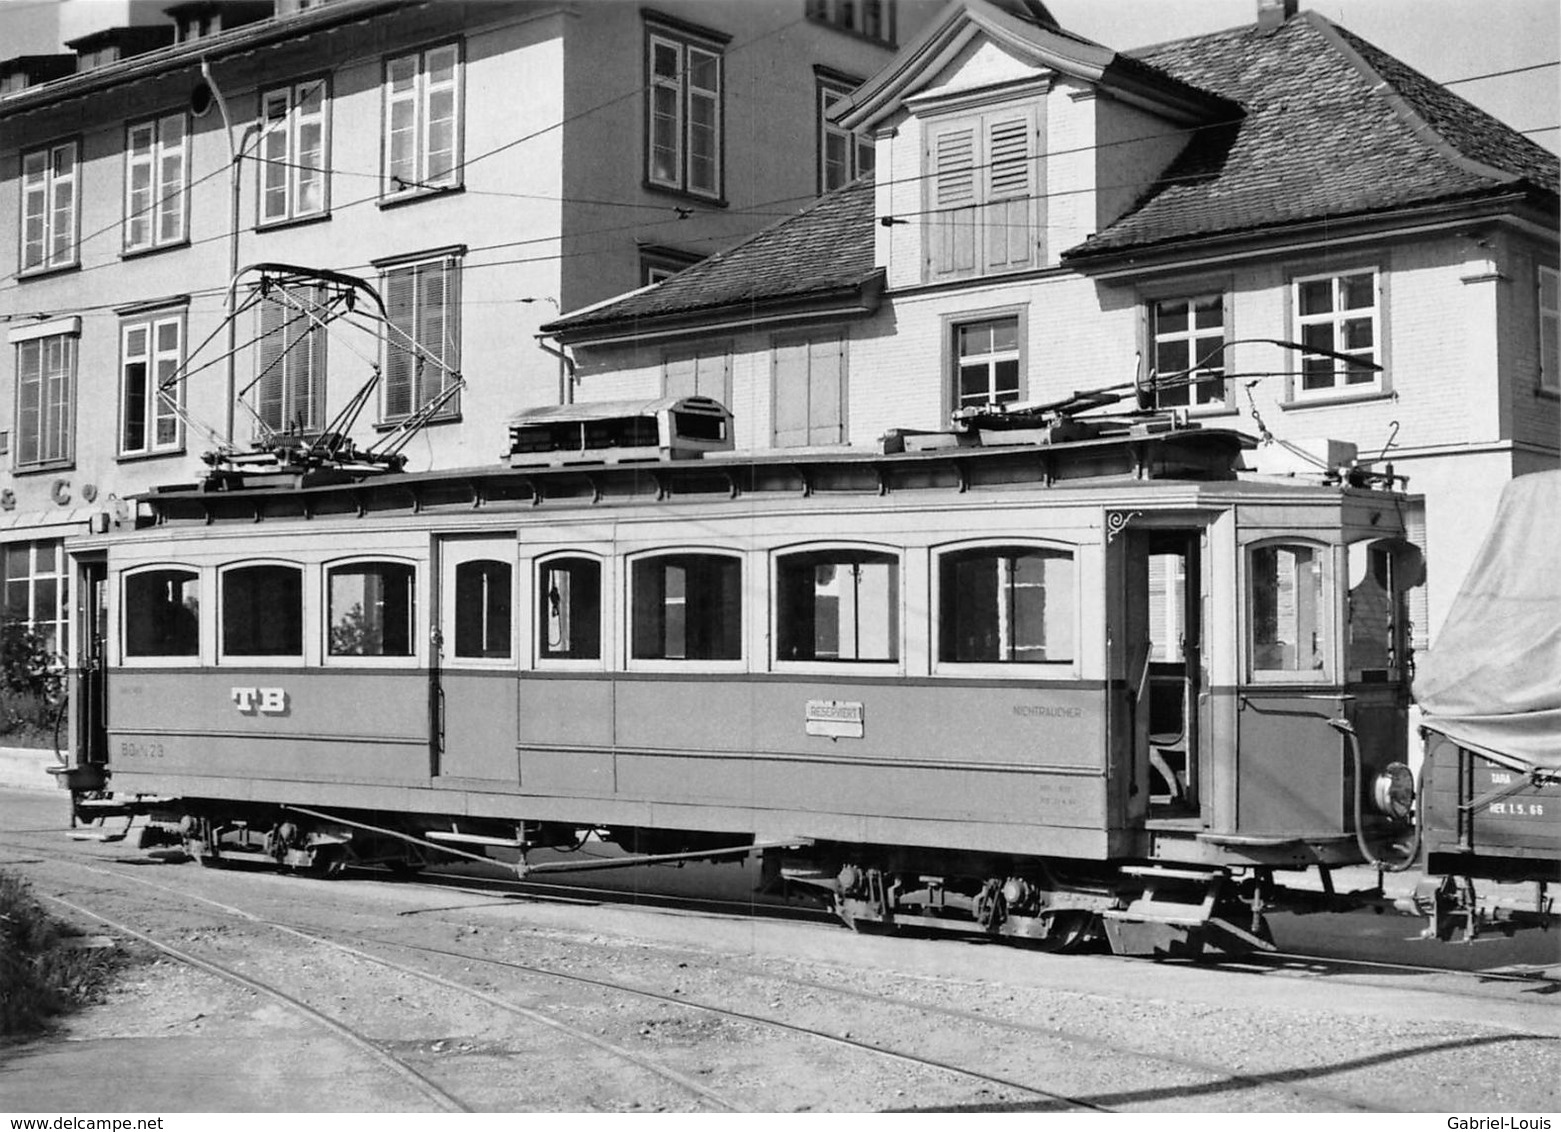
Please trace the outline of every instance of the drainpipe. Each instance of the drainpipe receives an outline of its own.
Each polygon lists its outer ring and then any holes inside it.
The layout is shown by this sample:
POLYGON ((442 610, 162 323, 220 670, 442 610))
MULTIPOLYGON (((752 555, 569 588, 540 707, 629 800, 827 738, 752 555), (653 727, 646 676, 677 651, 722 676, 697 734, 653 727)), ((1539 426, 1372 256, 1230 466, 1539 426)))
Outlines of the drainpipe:
POLYGON ((565 405, 573 403, 573 395, 576 378, 576 369, 574 360, 563 351, 561 342, 558 349, 547 344, 546 335, 538 334, 536 337, 539 348, 559 359, 559 404, 565 405))
POLYGON ((232 282, 239 272, 240 204, 241 183, 240 161, 251 133, 259 134, 260 123, 249 123, 236 145, 232 133, 232 124, 226 102, 214 79, 208 61, 202 58, 200 65, 204 82, 221 115, 225 137, 230 153, 230 192, 231 200, 229 242, 230 260, 227 298, 226 405, 225 442, 230 452, 234 446, 237 377, 236 372, 237 329, 234 314, 237 298, 232 282))

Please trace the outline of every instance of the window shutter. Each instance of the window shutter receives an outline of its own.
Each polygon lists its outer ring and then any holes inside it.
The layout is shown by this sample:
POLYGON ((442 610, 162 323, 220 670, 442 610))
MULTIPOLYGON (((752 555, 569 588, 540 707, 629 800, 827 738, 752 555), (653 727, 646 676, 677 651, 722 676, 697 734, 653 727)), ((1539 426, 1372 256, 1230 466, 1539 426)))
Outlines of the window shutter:
POLYGON ((667 357, 664 362, 663 385, 663 395, 667 397, 685 397, 697 395, 697 359, 693 357, 677 358, 667 357))
POLYGON ((843 441, 844 335, 839 335, 809 345, 808 440, 809 444, 837 444, 843 441))
POLYGON ((773 356, 773 445, 780 448, 800 446, 808 443, 809 423, 808 386, 809 348, 807 343, 796 342, 775 345, 773 356))
POLYGON ((257 368, 254 400, 256 413, 261 424, 274 431, 283 428, 282 397, 285 338, 284 328, 289 313, 275 298, 267 297, 259 307, 260 335, 257 352, 257 368))
POLYGON ((931 274, 938 276, 974 271, 976 264, 976 135, 974 123, 946 126, 932 135, 930 157, 933 173, 931 207, 928 226, 928 251, 931 274))
POLYGON ((985 268, 991 271, 1025 266, 1031 262, 1033 241, 1030 219, 1032 211, 1032 165, 1030 147, 1031 126, 1029 116, 1025 114, 1017 117, 992 117, 986 123, 988 191, 985 209, 985 268))
MULTIPOLYGON (((322 429, 325 424, 325 387, 327 334, 324 328, 311 324, 309 331, 307 388, 295 394, 293 412, 305 429, 311 430, 322 429)), ((309 296, 312 310, 318 313, 325 300, 324 288, 318 287, 310 289, 309 296)))
POLYGON ((384 414, 388 419, 408 415, 412 409, 412 379, 414 371, 415 353, 411 345, 415 340, 415 268, 404 267, 389 271, 386 275, 383 295, 392 330, 388 333, 384 393, 384 414))

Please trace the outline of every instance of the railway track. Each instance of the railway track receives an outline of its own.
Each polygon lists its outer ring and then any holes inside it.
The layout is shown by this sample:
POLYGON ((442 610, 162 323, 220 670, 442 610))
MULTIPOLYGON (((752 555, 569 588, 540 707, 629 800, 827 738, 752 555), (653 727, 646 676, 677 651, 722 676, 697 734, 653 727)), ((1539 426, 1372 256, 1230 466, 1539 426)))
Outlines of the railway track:
MULTIPOLYGON (((1337 1111, 1385 1111, 1384 1106, 1351 1091, 1323 1087, 1310 1072, 1245 1073, 1218 1062, 1128 1047, 1083 1030, 1001 1017, 973 1010, 897 999, 893 993, 867 992, 839 983, 783 977, 772 971, 743 970, 756 984, 754 998, 779 1002, 806 989, 835 1002, 858 1002, 862 1008, 896 1015, 877 1031, 909 1035, 942 1026, 997 1036, 991 1043, 998 1049, 1055 1044, 1087 1050, 1096 1059, 1130 1059, 1157 1067, 1152 1076, 1181 1079, 1175 1090, 1152 1087, 1112 1092, 1043 1087, 1021 1072, 1001 1072, 920 1053, 904 1043, 887 1044, 793 1021, 776 1011, 733 1008, 733 1004, 699 1000, 684 992, 671 994, 617 979, 560 970, 541 963, 523 963, 465 950, 358 933, 348 939, 328 930, 267 917, 103 865, 102 855, 63 847, 47 856, 120 882, 150 888, 297 938, 305 947, 327 946, 450 993, 462 994, 595 1047, 621 1063, 658 1073, 641 1055, 569 1025, 427 968, 430 962, 475 966, 589 988, 615 1002, 632 997, 671 1009, 720 1019, 729 1024, 789 1035, 790 1039, 853 1051, 852 1055, 898 1064, 908 1071, 948 1075, 985 1088, 999 1107, 1068 1111, 1099 1111, 1155 1105, 1162 1097, 1283 1096, 1288 1106, 1337 1111), (419 968, 386 957, 385 949, 424 956, 419 968)), ((557 888, 458 878, 459 889, 441 881, 436 888, 478 896, 504 893, 542 902, 593 902, 615 895, 600 891, 572 895, 557 888)), ((676 1071, 657 1075, 705 1109, 738 1110, 744 1106, 676 1071)), ((662 898, 659 902, 710 916, 722 902, 662 898)), ((37 861, 37 846, 0 840, 0 845, 37 861)), ((1095 956, 1092 961, 1141 965, 1141 961, 1095 956)), ((745 965, 723 956, 726 972, 745 965)), ((750 916, 754 908, 744 903, 737 911, 750 916)), ((456 911, 467 905, 421 912, 456 911)))

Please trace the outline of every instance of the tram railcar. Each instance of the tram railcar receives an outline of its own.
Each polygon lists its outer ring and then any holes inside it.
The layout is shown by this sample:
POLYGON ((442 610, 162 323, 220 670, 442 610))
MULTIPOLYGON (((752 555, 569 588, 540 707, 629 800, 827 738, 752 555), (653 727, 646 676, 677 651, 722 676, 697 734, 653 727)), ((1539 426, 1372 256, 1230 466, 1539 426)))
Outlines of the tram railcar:
POLYGON ((1401 495, 1375 484, 1260 481, 1236 475, 1248 437, 1170 419, 1066 420, 1032 430, 893 436, 880 452, 729 454, 533 466, 210 483, 164 488, 139 499, 140 520, 77 540, 71 548, 79 604, 71 766, 60 769, 84 816, 114 805, 148 812, 207 865, 248 853, 322 871, 356 860, 414 869, 442 848, 516 857, 605 837, 646 861, 763 853, 767 880, 819 892, 856 927, 955 926, 1065 946, 1103 934, 1119 953, 1268 947, 1266 912, 1325 899, 1275 878, 1394 857, 1409 837, 1407 589, 1419 580, 1401 495))

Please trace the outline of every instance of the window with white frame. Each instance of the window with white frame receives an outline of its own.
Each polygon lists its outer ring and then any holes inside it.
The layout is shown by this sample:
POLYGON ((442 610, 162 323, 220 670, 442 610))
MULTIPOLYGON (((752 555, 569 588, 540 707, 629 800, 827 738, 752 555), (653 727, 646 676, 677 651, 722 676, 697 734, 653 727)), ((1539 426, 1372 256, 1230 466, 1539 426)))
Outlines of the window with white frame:
POLYGON ((1540 365, 1539 384, 1542 389, 1552 392, 1561 392, 1561 317, 1558 313, 1558 292, 1561 288, 1561 276, 1556 269, 1541 265, 1537 272, 1537 292, 1540 345, 1540 365))
POLYGON ((324 214, 328 207, 327 168, 328 89, 322 77, 264 93, 262 100, 262 135, 260 163, 259 221, 262 225, 324 214))
POLYGON ((36 271, 75 265, 78 257, 78 237, 77 142, 69 141, 25 154, 22 159, 20 272, 36 271))
POLYGON ((183 358, 184 313, 149 316, 121 324, 120 377, 120 456, 136 456, 178 451, 182 445, 182 432, 178 412, 182 383, 180 372, 183 358))
POLYGON ((1303 345, 1295 394, 1298 399, 1383 391, 1381 365, 1381 321, 1379 275, 1374 268, 1341 273, 1299 277, 1292 282, 1297 341, 1303 345))
POLYGON ((894 46, 894 11, 893 0, 807 0, 805 14, 809 20, 863 36, 888 46, 894 46))
POLYGON ((1031 107, 1021 106, 969 117, 940 120, 927 126, 924 239, 926 271, 930 280, 1027 269, 1039 263, 1038 239, 1040 234, 1037 158, 1039 147, 1035 115, 1031 107))
POLYGON ((601 656, 602 570, 600 561, 580 556, 564 556, 547 560, 538 566, 537 609, 538 657, 548 660, 595 660, 601 656))
POLYGON ((186 200, 188 133, 185 114, 178 113, 130 126, 127 132, 127 158, 125 192, 124 251, 131 252, 180 243, 186 239, 186 200))
POLYGON ((74 459, 74 429, 76 398, 77 335, 73 318, 69 329, 55 325, 56 332, 12 338, 16 352, 15 464, 18 469, 66 464, 74 459))
POLYGON ((742 561, 734 556, 703 553, 682 553, 647 557, 633 562, 630 604, 631 632, 631 656, 635 659, 676 660, 707 660, 740 659, 742 655, 742 561))
POLYGON ((780 661, 849 662, 862 661, 896 661, 899 656, 899 557, 889 553, 849 549, 831 549, 779 555, 776 560, 775 590, 776 616, 775 657, 780 661))
POLYGON ((824 193, 840 187, 859 177, 872 173, 875 166, 875 151, 872 139, 844 128, 830 118, 831 112, 848 94, 853 85, 842 81, 819 77, 816 96, 819 145, 818 192, 824 193))
POLYGON ((460 44, 448 44, 387 60, 385 67, 384 96, 384 162, 382 196, 432 189, 449 189, 462 183, 461 148, 462 81, 460 44))
POLYGON ((714 199, 721 198, 724 129, 722 101, 723 61, 720 45, 725 39, 693 39, 658 24, 647 29, 648 98, 647 103, 646 176, 650 185, 714 199))
POLYGON ((677 274, 688 267, 700 262, 705 257, 699 254, 661 245, 648 245, 640 247, 640 285, 645 286, 661 282, 677 274))
MULTIPOLYGON (((451 253, 411 262, 383 265, 382 291, 391 325, 387 339, 382 417, 388 421, 406 417, 446 394, 456 383, 460 365, 460 254, 451 253)), ((451 395, 435 414, 440 418, 456 416, 460 408, 456 395, 451 395)))
POLYGON ((416 638, 415 569, 410 563, 384 561, 347 564, 327 570, 328 655, 333 656, 373 657, 409 657, 414 655, 416 638))
POLYGON ((947 663, 1070 663, 1074 654, 1075 592, 1073 555, 1067 551, 1025 546, 995 546, 956 551, 942 555, 939 562, 939 659, 947 663))
POLYGON ((20 625, 36 633, 44 651, 63 658, 68 650, 69 579, 62 539, 8 542, 0 546, 0 593, 4 594, 0 608, 0 622, 20 625))
POLYGON ((1023 394, 1023 347, 1019 316, 1014 315, 956 324, 953 329, 953 345, 955 368, 954 409, 970 408, 1019 400, 1023 394))
POLYGON ((295 565, 262 563, 229 567, 219 574, 221 616, 219 634, 222 655, 228 657, 301 657, 303 650, 303 570, 295 565))
POLYGON ((1154 301, 1150 309, 1150 332, 1153 343, 1155 405, 1159 408, 1199 407, 1226 407, 1224 344, 1226 340, 1223 294, 1207 294, 1154 301))
POLYGON ((1274 542, 1249 549, 1247 578, 1250 664, 1255 677, 1265 673, 1312 677, 1324 670, 1331 645, 1328 629, 1323 548, 1307 544, 1274 542))
POLYGON ((250 399, 259 425, 269 433, 313 431, 323 427, 326 384, 327 332, 319 320, 325 301, 323 287, 274 287, 262 297, 258 309, 259 331, 256 354, 257 368, 250 399))
POLYGON ((843 331, 829 334, 777 339, 773 349, 772 388, 772 444, 776 448, 840 444, 846 442, 847 364, 846 350, 847 338, 843 331))

